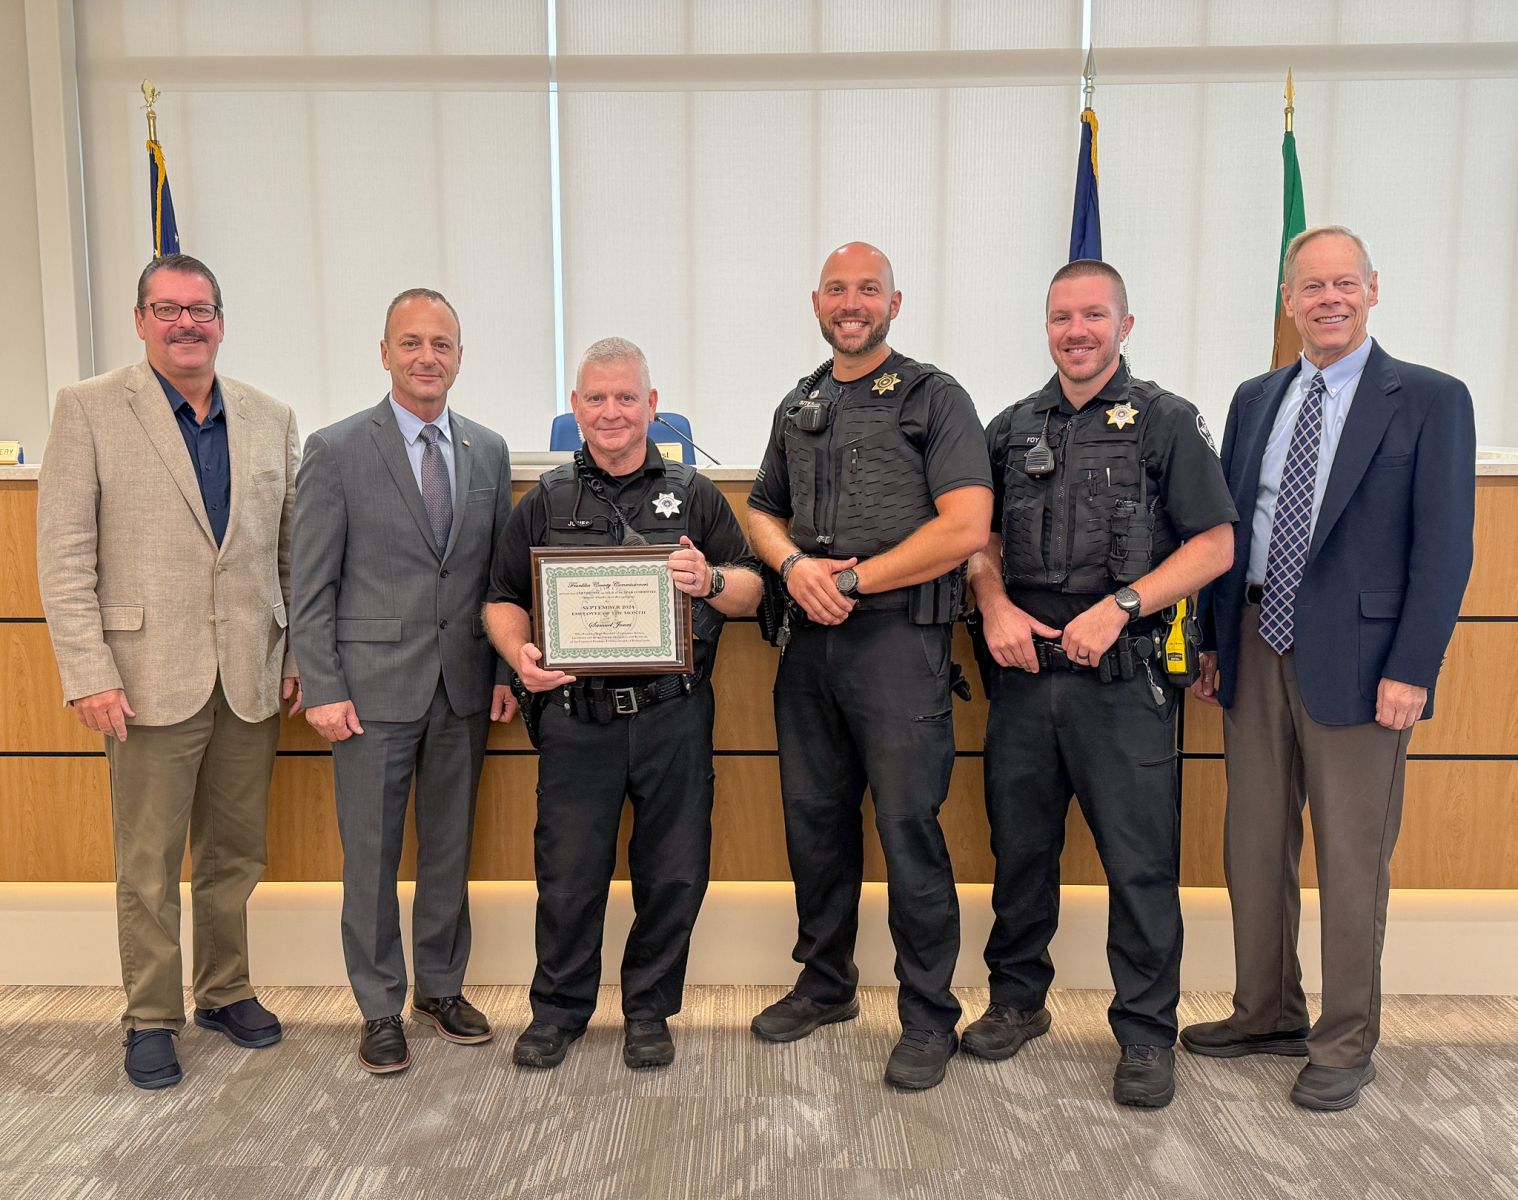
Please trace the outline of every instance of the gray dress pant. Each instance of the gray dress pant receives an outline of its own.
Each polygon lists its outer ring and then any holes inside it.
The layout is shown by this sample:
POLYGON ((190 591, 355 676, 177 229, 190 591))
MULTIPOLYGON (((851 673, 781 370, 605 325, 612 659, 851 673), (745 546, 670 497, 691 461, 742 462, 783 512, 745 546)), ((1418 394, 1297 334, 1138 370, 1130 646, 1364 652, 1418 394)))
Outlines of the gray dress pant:
POLYGON ((1381 956, 1390 883, 1389 866, 1401 819, 1406 754, 1412 731, 1392 731, 1374 723, 1345 726, 1320 725, 1307 714, 1299 693, 1294 652, 1278 655, 1258 635, 1259 607, 1249 604, 1243 611, 1236 697, 1224 720, 1228 800, 1225 824, 1225 868, 1233 914, 1237 982, 1231 1026, 1248 1035, 1300 1028, 1308 1024, 1297 951, 1300 914, 1299 863, 1303 841, 1303 808, 1310 803, 1320 894, 1324 1006, 1307 1039, 1310 1063, 1333 1067, 1356 1067, 1368 1062, 1379 1037, 1381 956))
POLYGON ((413 722, 379 722, 358 717, 366 732, 333 745, 336 806, 344 855, 342 936, 348 976, 365 1020, 400 1014, 407 997, 408 979, 401 939, 397 885, 408 802, 413 779, 416 785, 415 822, 418 848, 413 921, 413 960, 417 990, 432 997, 460 994, 469 953, 471 933, 467 889, 477 789, 489 727, 488 708, 463 717, 453 712, 440 679, 427 713, 413 722))

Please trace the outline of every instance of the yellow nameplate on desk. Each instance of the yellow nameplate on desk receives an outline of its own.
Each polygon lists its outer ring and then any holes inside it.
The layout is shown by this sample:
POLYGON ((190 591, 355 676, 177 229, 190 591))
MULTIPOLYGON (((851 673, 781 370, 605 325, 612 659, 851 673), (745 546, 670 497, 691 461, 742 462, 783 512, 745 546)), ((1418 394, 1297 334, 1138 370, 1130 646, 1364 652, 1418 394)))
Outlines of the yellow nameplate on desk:
POLYGON ((678 462, 683 459, 683 446, 678 443, 656 443, 656 448, 663 458, 671 461, 678 462))
POLYGON ((24 458, 22 446, 19 441, 0 441, 0 466, 9 466, 20 465, 24 458))

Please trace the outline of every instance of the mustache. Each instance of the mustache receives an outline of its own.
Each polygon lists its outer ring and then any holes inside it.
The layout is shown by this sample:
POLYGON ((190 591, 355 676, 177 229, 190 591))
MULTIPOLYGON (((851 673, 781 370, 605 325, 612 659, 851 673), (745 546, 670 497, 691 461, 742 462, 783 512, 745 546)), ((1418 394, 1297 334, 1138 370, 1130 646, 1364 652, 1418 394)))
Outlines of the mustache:
POLYGON ((167 340, 171 342, 203 342, 207 340, 204 334, 197 330, 183 330, 171 334, 167 340))

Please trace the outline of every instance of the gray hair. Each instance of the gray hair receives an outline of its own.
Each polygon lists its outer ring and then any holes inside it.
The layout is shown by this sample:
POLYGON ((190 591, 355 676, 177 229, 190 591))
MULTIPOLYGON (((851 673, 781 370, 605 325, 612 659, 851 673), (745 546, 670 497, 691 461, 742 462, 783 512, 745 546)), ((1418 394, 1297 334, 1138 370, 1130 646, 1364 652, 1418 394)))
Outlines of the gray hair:
POLYGON ((1289 285, 1293 277, 1297 260, 1302 250, 1308 243, 1326 236, 1339 236, 1351 240, 1358 249, 1361 260, 1363 278, 1368 281, 1373 273, 1372 261, 1368 247, 1363 238, 1344 225, 1325 224, 1311 227, 1296 235, 1288 245, 1283 261, 1283 282, 1289 285))
POLYGON ((628 339, 615 336, 598 340, 586 349, 577 368, 575 388, 579 390, 585 366, 628 361, 636 362, 639 367, 642 386, 646 392, 651 389, 651 378, 646 357, 641 349, 628 339))
POLYGON ((145 306, 149 280, 158 272, 164 270, 200 276, 211 286, 214 302, 218 309, 222 307, 222 296, 218 281, 208 266, 198 259, 187 254, 176 253, 153 258, 145 267, 139 277, 137 288, 137 305, 139 309, 145 306))
POLYGON ((383 340, 388 341, 389 322, 394 311, 399 305, 414 299, 423 299, 446 306, 453 315, 459 334, 458 339, 461 343, 461 324, 457 311, 448 299, 439 291, 423 287, 414 287, 403 291, 395 296, 388 305, 385 317, 383 340))

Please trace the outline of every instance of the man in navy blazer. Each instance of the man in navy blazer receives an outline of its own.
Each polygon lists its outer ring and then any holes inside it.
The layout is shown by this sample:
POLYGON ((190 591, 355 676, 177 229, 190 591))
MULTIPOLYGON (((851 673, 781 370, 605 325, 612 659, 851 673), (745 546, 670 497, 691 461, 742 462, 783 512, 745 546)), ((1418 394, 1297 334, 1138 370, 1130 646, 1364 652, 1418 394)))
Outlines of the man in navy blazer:
POLYGON ((1472 401, 1464 383, 1438 371, 1393 359, 1366 335, 1367 313, 1378 301, 1378 281, 1363 240, 1342 226, 1319 226, 1297 236, 1287 249, 1281 300, 1303 339, 1301 360, 1240 385, 1229 410, 1221 458, 1240 515, 1233 568, 1203 594, 1212 645, 1194 692, 1200 700, 1223 705, 1228 794, 1224 860, 1233 911, 1236 975, 1234 1010, 1226 1020, 1190 1026, 1180 1036, 1188 1051, 1218 1058, 1267 1053, 1308 1057, 1290 1096, 1300 1106, 1326 1110, 1349 1108, 1376 1074, 1371 1056, 1379 1036, 1380 970, 1392 854, 1401 818, 1406 752, 1415 722, 1432 715, 1435 681, 1459 611, 1473 556, 1475 430, 1472 401), (1297 952, 1302 811, 1310 796, 1321 903, 1324 1006, 1309 1030, 1297 952))

